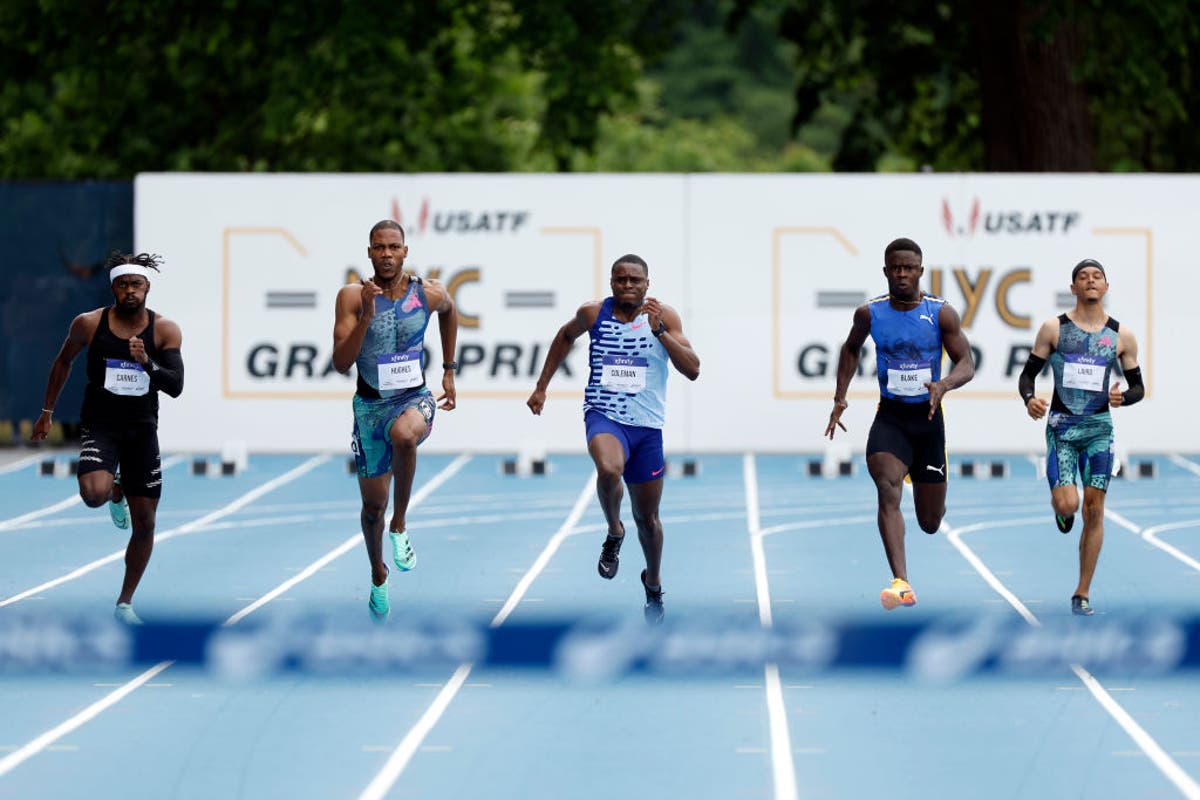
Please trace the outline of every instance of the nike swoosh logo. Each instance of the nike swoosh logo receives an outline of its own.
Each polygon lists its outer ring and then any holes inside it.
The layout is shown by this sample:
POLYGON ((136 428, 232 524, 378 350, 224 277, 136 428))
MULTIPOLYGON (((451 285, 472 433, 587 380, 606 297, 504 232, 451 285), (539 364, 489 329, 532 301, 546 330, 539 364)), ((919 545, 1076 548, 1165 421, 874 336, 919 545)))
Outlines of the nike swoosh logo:
POLYGON ((636 323, 631 325, 632 330, 633 329, 637 329, 643 326, 646 323, 636 323))
POLYGON ((652 472, 652 476, 657 476, 661 474, 664 471, 665 467, 652 472))

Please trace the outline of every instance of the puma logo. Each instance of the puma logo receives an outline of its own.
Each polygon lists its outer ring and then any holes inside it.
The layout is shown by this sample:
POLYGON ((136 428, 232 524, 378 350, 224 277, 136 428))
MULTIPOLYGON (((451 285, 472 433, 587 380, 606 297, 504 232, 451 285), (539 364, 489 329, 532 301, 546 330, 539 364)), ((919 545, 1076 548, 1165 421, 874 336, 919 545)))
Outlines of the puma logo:
POLYGON ((940 467, 936 467, 929 465, 925 465, 925 468, 930 471, 934 471, 943 477, 945 477, 944 472, 944 464, 940 467))
POLYGON ((919 317, 920 319, 928 321, 932 325, 936 324, 932 316, 924 314, 920 314, 919 317))

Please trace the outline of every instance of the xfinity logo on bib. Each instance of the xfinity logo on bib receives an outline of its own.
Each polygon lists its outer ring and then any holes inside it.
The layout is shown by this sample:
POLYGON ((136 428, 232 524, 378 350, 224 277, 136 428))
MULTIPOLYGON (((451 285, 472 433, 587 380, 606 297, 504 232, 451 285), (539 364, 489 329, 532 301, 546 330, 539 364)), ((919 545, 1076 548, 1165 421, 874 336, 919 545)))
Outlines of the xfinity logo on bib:
POLYGON ((423 234, 427 233, 452 234, 499 233, 516 233, 529 222, 532 213, 527 210, 497 209, 479 210, 433 210, 427 197, 422 199, 418 213, 406 221, 398 200, 394 197, 391 204, 392 218, 405 227, 407 233, 423 234))
POLYGON ((1081 212, 1066 210, 983 210, 980 199, 975 197, 968 208, 957 214, 946 198, 942 200, 942 225, 950 236, 970 237, 979 232, 990 234, 1067 234, 1080 223, 1081 212))

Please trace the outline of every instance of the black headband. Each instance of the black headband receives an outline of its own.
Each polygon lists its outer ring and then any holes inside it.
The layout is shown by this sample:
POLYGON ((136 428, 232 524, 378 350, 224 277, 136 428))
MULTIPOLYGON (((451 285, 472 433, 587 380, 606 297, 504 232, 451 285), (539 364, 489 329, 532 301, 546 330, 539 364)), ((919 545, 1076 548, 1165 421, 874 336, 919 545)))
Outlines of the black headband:
POLYGON ((1087 267, 1093 267, 1099 269, 1102 275, 1106 278, 1105 270, 1102 264, 1094 259, 1088 258, 1079 262, 1072 270, 1072 283, 1074 281, 1081 270, 1087 267))

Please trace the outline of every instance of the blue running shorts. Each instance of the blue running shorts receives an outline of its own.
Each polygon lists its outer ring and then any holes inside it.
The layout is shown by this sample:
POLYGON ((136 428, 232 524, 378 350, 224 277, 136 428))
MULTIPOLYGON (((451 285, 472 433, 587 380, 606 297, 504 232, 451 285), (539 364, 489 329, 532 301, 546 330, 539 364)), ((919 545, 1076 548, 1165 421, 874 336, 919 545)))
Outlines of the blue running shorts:
POLYGON ((419 387, 411 392, 393 397, 377 399, 366 399, 356 394, 353 399, 354 423, 351 446, 355 458, 358 475, 365 478, 373 478, 390 472, 392 468, 392 444, 388 435, 391 424, 409 408, 417 408, 425 419, 426 429, 418 444, 427 438, 432 430, 437 403, 427 387, 419 387))
POLYGON ((586 439, 589 443, 594 436, 605 433, 613 435, 621 443, 626 459, 623 477, 627 484, 643 483, 662 479, 665 471, 662 432, 659 428, 626 425, 612 420, 595 410, 588 410, 585 414, 586 439))

